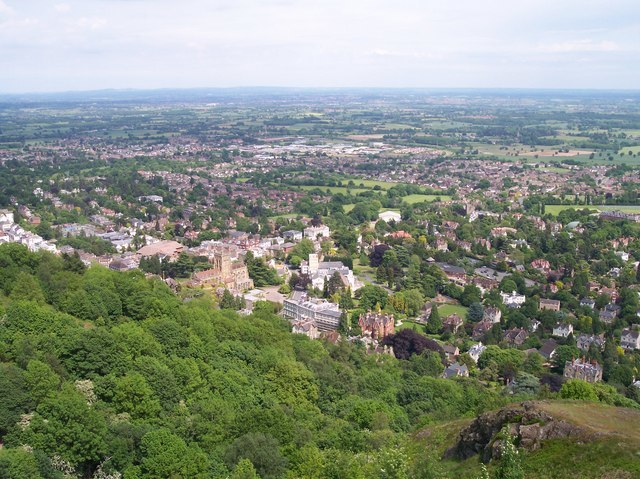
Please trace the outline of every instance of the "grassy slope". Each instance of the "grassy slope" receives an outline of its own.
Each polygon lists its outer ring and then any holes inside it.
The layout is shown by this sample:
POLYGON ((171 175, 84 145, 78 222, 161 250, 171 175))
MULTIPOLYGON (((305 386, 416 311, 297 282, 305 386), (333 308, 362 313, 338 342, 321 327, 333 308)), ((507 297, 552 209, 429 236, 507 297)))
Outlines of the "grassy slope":
MULTIPOLYGON (((556 417, 576 424, 597 434, 593 440, 581 442, 567 439, 547 441, 539 451, 523 453, 523 463, 526 479, 625 479, 640 478, 640 411, 613 407, 600 404, 568 401, 543 401, 538 403, 539 407, 556 417)), ((431 426, 416 434, 414 447, 435 451, 440 458, 446 449, 454 444, 460 430, 470 423, 470 419, 442 423, 431 426)), ((444 460, 440 463, 448 477, 464 479, 477 477, 479 472, 479 462, 476 456, 463 461, 444 460)))

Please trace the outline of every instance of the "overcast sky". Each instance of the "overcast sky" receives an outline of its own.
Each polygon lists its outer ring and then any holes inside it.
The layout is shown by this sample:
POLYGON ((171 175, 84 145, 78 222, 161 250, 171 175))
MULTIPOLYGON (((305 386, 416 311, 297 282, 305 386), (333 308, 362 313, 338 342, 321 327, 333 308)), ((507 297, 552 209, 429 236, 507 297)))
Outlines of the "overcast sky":
POLYGON ((217 0, 0 0, 0 92, 62 91, 113 88, 212 87, 243 86, 362 87, 494 87, 640 89, 640 0, 217 0))

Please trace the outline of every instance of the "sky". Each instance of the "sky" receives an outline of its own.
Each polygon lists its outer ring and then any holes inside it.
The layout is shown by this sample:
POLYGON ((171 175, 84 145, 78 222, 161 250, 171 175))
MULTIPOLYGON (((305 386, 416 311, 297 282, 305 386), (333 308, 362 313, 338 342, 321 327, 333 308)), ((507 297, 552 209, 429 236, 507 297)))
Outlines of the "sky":
POLYGON ((595 89, 640 89, 640 0, 217 0, 0 0, 0 93, 46 92, 122 88, 148 89, 161 88, 269 86, 314 87, 532 88, 595 89))

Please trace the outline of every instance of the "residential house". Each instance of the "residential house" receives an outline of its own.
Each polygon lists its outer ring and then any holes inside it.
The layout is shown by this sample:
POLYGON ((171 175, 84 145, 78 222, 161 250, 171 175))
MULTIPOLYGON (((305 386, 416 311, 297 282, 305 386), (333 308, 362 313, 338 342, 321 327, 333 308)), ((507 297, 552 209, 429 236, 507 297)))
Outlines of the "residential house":
POLYGON ((484 308, 483 321, 487 321, 493 323, 491 324, 499 323, 501 319, 502 314, 500 309, 492 306, 488 306, 484 308))
POLYGON ((436 250, 443 252, 447 252, 448 250, 448 243, 446 239, 442 238, 437 238, 436 241, 436 250))
POLYGON ((600 351, 604 348, 605 343, 604 334, 599 335, 595 335, 579 334, 576 339, 576 346, 583 351, 588 351, 593 343, 600 351))
POLYGON ((540 299, 539 305, 539 309, 541 310, 560 311, 560 306, 561 304, 559 300, 545 299, 540 299))
POLYGON ((303 236, 303 233, 299 231, 295 230, 290 230, 286 231, 282 234, 283 238, 284 238, 289 241, 298 241, 302 240, 303 236))
POLYGON ((558 337, 566 338, 571 334, 573 334, 573 328, 572 324, 564 324, 558 323, 553 329, 552 335, 558 337))
POLYGON ((542 346, 538 351, 546 360, 550 360, 555 354, 558 345, 554 339, 548 339, 542 346))
POLYGON ((456 360, 460 353, 459 348, 456 346, 448 344, 444 344, 442 347, 446 355, 447 359, 447 363, 452 363, 456 360))
POLYGON ((457 284, 464 285, 466 284, 466 272, 464 268, 452 265, 445 263, 437 263, 438 267, 442 270, 449 280, 457 284))
POLYGON ((320 333, 313 320, 306 319, 308 320, 293 321, 292 326, 292 333, 297 334, 302 334, 307 336, 311 339, 316 339, 320 337, 320 333))
POLYGON ((566 361, 564 371, 564 377, 568 379, 578 379, 593 383, 603 380, 602 379, 603 368, 596 362, 598 361, 589 362, 584 359, 574 359, 570 361, 566 361))
POLYGON ((448 316, 443 319, 443 330, 451 333, 454 334, 463 326, 464 322, 458 315, 454 313, 448 316))
POLYGON ((580 304, 581 307, 587 307, 594 310, 596 302, 591 298, 586 297, 581 299, 580 304))
POLYGON ((504 340, 509 344, 517 346, 521 346, 527 338, 528 338, 529 334, 527 330, 522 328, 513 328, 508 330, 504 334, 504 340))
POLYGON ((475 324, 473 328, 472 337, 475 340, 479 340, 483 338, 490 331, 494 325, 491 321, 483 320, 480 322, 475 324))
POLYGON ((443 374, 443 378, 447 379, 457 377, 469 377, 469 372, 468 368, 465 364, 461 364, 454 362, 446 368, 443 374))
POLYGON ((469 356, 477 363, 479 358, 482 353, 487 348, 481 343, 483 342, 479 342, 471 347, 468 352, 469 356))
POLYGON ((613 323, 618 316, 621 309, 620 306, 610 303, 603 308, 599 313, 599 319, 603 322, 607 324, 613 323))
POLYGON ((532 261, 531 265, 533 268, 543 272, 546 272, 550 270, 551 266, 549 261, 545 259, 540 258, 533 261, 532 261))
POLYGON ((622 331, 621 336, 620 344, 623 349, 629 350, 633 350, 640 349, 640 331, 628 329, 630 328, 627 328, 622 331))

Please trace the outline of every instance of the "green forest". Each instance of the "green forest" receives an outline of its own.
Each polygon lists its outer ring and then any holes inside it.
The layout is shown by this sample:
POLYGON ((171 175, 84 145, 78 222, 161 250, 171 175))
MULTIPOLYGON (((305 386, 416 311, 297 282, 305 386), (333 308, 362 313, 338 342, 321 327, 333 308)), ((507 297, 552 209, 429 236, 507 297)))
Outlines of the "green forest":
POLYGON ((291 334, 289 324, 275 314, 271 303, 260 303, 250 316, 243 317, 230 310, 221 310, 207 297, 182 301, 157 277, 146 278, 140 271, 121 273, 98 267, 86 268, 76 256, 31 253, 19 244, 0 245, 0 360, 0 440, 0 478, 122 477, 129 478, 290 478, 428 477, 420 474, 430 463, 402 453, 411 431, 433 421, 472 415, 506 401, 473 379, 448 380, 432 377, 441 374, 442 365, 426 356, 403 362, 391 356, 366 355, 364 348, 344 342, 334 345, 291 334), (393 466, 400 475, 389 475, 393 466))

